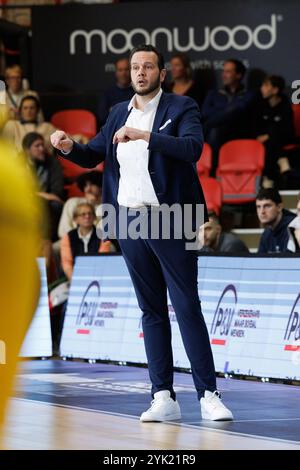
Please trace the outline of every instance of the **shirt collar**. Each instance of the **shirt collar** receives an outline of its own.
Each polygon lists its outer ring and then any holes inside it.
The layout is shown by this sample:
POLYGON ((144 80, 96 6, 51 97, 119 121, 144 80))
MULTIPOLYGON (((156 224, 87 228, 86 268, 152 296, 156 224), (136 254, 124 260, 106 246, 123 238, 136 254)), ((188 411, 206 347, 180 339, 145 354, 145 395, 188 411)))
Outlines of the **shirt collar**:
POLYGON ((84 240, 88 240, 89 242, 89 238, 90 239, 92 235, 93 229, 84 236, 80 233, 80 231, 79 226, 77 230, 79 239, 84 240))
MULTIPOLYGON (((157 108, 158 104, 162 94, 162 89, 160 88, 157 94, 153 97, 151 101, 149 101, 145 107, 145 111, 147 109, 153 108, 157 108)), ((132 108, 136 109, 134 105, 135 104, 136 94, 135 94, 130 101, 128 105, 128 110, 129 112, 132 108)))

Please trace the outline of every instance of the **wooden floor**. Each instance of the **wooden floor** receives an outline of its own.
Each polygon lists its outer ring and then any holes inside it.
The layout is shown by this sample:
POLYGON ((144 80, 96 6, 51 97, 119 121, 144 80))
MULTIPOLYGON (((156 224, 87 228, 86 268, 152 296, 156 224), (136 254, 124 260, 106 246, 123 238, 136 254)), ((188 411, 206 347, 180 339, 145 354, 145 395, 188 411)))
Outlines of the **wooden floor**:
POLYGON ((184 424, 142 423, 137 419, 123 415, 112 414, 100 411, 82 409, 73 406, 59 405, 19 398, 12 398, 10 404, 6 424, 4 428, 4 436, 0 445, 0 449, 30 449, 41 450, 82 449, 86 450, 147 449, 182 449, 186 450, 205 449, 240 449, 299 450, 300 446, 295 443, 278 439, 251 436, 244 434, 231 433, 227 431, 204 428, 196 428, 184 424))

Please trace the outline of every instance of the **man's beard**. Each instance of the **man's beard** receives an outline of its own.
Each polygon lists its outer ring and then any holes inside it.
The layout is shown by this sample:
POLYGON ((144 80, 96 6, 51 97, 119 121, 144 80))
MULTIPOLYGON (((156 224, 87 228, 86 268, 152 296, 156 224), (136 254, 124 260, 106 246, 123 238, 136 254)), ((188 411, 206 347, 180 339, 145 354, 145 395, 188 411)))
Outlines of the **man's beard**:
POLYGON ((144 96, 149 94, 151 93, 160 87, 160 77, 158 76, 157 80, 153 83, 147 88, 141 91, 138 91, 134 85, 132 82, 132 86, 136 94, 140 96, 144 96))

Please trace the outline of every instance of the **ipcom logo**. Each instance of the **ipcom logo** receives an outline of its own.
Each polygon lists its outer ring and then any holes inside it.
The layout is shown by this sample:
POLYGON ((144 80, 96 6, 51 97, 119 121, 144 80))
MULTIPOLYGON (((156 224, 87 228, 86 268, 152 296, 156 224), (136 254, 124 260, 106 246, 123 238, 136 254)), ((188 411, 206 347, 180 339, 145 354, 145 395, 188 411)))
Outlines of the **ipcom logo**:
POLYGON ((92 326, 99 306, 100 290, 100 285, 96 280, 90 283, 85 292, 82 299, 76 321, 76 324, 81 327, 77 329, 77 334, 90 334, 90 329, 86 327, 92 326))
POLYGON ((71 55, 76 54, 76 47, 81 39, 84 42, 85 54, 92 54, 92 40, 95 49, 103 54, 109 52, 115 54, 123 54, 129 51, 136 45, 134 39, 137 35, 140 38, 139 42, 156 45, 158 38, 166 40, 166 47, 168 52, 178 51, 183 52, 195 51, 200 52, 208 50, 210 48, 217 51, 226 51, 232 48, 238 51, 243 51, 248 49, 253 46, 259 49, 264 50, 271 49, 277 41, 277 22, 283 19, 275 14, 271 14, 270 24, 261 24, 252 29, 246 25, 238 25, 232 28, 225 25, 220 25, 212 28, 209 26, 204 26, 203 39, 203 44, 196 44, 196 37, 200 36, 200 32, 193 27, 188 27, 188 39, 185 44, 180 43, 179 35, 183 33, 182 28, 175 27, 171 29, 164 27, 158 27, 150 32, 143 28, 135 28, 129 31, 119 28, 114 29, 107 33, 100 29, 94 29, 88 32, 82 29, 75 30, 71 33, 69 41, 71 55), (115 42, 123 44, 117 46, 115 42), (262 33, 265 38, 262 40, 262 33))
POLYGON ((288 342, 284 345, 284 350, 289 351, 300 351, 299 339, 300 341, 300 292, 295 301, 290 314, 287 325, 285 333, 284 340, 288 342))
POLYGON ((2 363, 2 365, 6 364, 6 345, 4 341, 0 340, 0 366, 2 363))
POLYGON ((224 346, 226 344, 226 340, 227 339, 223 338, 228 336, 232 322, 234 316, 237 303, 237 294, 236 289, 234 285, 230 284, 224 290, 219 300, 214 316, 210 332, 212 336, 211 344, 224 346), (213 336, 218 336, 217 338, 213 336))

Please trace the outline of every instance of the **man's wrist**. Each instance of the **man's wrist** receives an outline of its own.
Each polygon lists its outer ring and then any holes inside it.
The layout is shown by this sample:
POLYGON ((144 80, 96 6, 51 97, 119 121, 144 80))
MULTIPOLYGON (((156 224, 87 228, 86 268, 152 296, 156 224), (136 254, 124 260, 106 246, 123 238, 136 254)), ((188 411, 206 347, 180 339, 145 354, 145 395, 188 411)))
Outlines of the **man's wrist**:
POLYGON ((149 143, 150 139, 150 135, 152 134, 148 131, 144 131, 143 134, 143 140, 144 140, 149 143))

